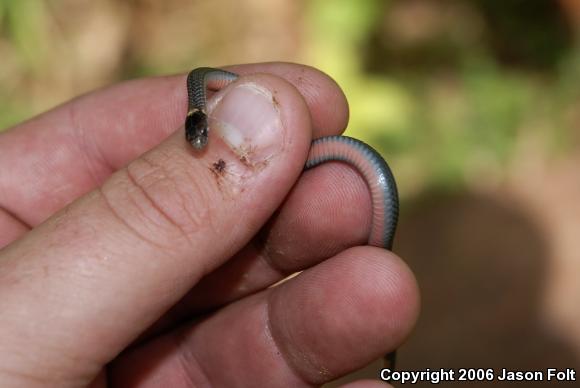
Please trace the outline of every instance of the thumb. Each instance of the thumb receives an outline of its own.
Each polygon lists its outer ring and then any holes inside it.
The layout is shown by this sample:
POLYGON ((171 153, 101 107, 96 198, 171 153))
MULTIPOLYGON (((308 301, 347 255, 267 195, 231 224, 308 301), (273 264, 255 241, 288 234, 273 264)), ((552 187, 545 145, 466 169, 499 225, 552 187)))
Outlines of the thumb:
POLYGON ((198 153, 186 142, 182 128, 157 147, 114 174, 103 186, 79 199, 22 238, 0 252, 0 384, 4 387, 18 378, 29 384, 37 383, 58 385, 87 384, 99 373, 100 369, 175 303, 203 276, 221 264, 242 247, 259 229, 278 206, 302 170, 310 142, 310 116, 305 103, 296 89, 280 78, 268 75, 255 75, 242 78, 214 96, 209 105, 210 141, 205 151, 198 153))

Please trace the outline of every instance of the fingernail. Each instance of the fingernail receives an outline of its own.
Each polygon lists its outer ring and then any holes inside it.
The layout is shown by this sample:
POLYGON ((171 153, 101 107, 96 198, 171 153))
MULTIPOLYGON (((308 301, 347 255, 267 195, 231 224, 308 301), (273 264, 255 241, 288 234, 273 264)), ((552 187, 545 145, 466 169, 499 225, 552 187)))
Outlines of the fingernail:
POLYGON ((232 88, 224 91, 224 95, 217 99, 216 104, 210 111, 210 124, 235 153, 242 157, 244 162, 255 163, 262 161, 270 157, 278 149, 282 146, 283 132, 283 127, 278 107, 270 90, 253 82, 239 83, 232 88))

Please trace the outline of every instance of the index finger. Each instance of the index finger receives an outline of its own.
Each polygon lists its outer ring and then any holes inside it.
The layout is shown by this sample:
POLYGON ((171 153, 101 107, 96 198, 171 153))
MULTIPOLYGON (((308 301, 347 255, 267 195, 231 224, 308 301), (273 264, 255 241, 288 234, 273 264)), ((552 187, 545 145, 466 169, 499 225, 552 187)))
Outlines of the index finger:
MULTIPOLYGON (((185 74, 173 76, 131 80, 80 97, 15 127, 0 135, 0 165, 12 167, 0 170, 0 212, 4 209, 6 213, 31 226, 38 224, 76 198, 98 186, 113 172, 160 142, 182 124, 186 113, 186 99, 185 74)), ((315 137, 342 133, 348 120, 348 108, 345 96, 335 82, 327 75, 311 67, 288 63, 263 63, 228 67, 232 71, 242 74, 269 73, 282 77, 294 85, 304 97, 310 112, 315 137)))

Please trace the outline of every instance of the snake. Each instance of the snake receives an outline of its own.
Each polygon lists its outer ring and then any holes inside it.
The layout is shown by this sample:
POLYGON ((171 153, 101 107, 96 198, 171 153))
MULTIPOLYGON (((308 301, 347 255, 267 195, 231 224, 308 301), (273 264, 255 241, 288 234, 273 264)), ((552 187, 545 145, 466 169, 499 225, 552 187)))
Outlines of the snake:
MULTIPOLYGON (((399 202, 396 181, 388 164, 377 151, 363 141, 347 136, 334 135, 316 138, 312 141, 304 168, 305 170, 313 168, 324 163, 336 161, 345 163, 351 166, 361 174, 371 193, 372 211, 372 219, 371 228, 368 240, 369 245, 391 250, 397 225, 399 210, 399 202)), ((185 122, 185 138, 197 150, 202 150, 207 146, 210 132, 208 120, 207 105, 207 90, 218 91, 238 79, 239 75, 235 73, 220 69, 207 67, 199 67, 188 73, 187 80, 188 107, 185 122)), ((395 352, 391 352, 384 357, 389 365, 394 369, 395 357, 395 352)))

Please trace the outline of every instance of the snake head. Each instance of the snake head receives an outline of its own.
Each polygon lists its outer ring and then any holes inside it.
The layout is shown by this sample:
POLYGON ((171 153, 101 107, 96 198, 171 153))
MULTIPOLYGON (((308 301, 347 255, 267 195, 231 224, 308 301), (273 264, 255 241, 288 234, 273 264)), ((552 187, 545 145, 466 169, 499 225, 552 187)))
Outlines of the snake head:
POLYGON ((208 140, 208 123, 207 116, 202 110, 196 109, 191 111, 187 114, 185 122, 185 126, 186 140, 195 148, 199 150, 203 149, 206 145, 208 140))

